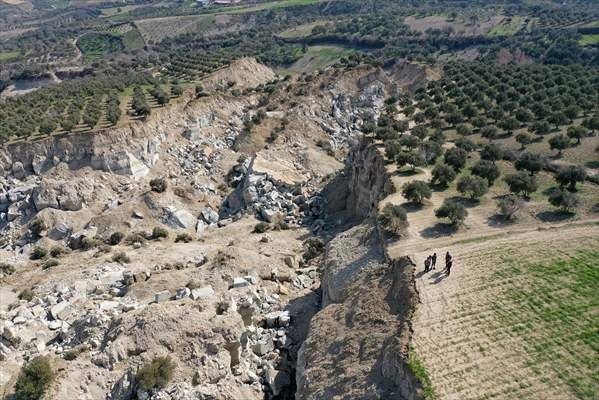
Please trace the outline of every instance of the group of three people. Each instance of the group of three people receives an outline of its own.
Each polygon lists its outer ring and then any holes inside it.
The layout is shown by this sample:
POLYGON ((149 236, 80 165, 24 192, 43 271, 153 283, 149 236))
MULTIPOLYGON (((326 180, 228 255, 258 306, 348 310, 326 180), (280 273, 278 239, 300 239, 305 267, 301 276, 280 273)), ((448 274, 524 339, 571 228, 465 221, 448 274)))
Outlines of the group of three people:
MULTIPOLYGON (((437 256, 436 252, 427 257, 424 263, 425 267, 424 273, 425 272, 426 273, 434 269, 435 269, 436 265, 437 256)), ((445 270, 446 272, 449 277, 450 273, 453 263, 453 257, 449 251, 446 252, 445 261, 445 270)))

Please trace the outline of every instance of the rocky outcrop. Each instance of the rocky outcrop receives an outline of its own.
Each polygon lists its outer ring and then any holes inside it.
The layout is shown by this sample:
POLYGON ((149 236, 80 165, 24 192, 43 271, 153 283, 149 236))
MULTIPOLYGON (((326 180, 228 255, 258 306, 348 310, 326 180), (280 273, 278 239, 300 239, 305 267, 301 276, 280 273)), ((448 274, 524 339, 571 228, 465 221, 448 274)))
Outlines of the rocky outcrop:
POLYGON ((418 400, 422 398, 420 384, 407 365, 408 347, 411 334, 410 320, 417 300, 413 276, 414 265, 409 258, 390 261, 386 255, 384 241, 380 238, 375 216, 378 208, 378 201, 391 192, 392 185, 386 171, 383 158, 376 147, 363 142, 349 154, 345 175, 337 184, 345 182, 345 215, 358 223, 335 237, 328 243, 322 263, 323 269, 321 280, 322 296, 322 309, 311 319, 309 332, 299 351, 296 370, 297 399, 330 399, 334 398, 418 400))

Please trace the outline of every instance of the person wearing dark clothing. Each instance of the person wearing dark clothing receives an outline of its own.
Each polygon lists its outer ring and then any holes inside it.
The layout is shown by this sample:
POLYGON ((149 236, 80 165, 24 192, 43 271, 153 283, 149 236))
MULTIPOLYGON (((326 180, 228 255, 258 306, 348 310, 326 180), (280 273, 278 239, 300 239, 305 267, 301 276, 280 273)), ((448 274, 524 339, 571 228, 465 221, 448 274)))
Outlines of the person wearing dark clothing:
POLYGON ((445 259, 446 265, 451 259, 452 261, 452 256, 448 250, 446 253, 445 259))
POLYGON ((431 258, 431 263, 432 269, 435 269, 437 256, 436 253, 434 253, 431 258))
POLYGON ((448 276, 450 275, 450 271, 452 267, 453 262, 454 261, 450 259, 446 264, 447 277, 448 276))
POLYGON ((431 259, 429 255, 425 261, 424 263, 425 267, 424 272, 426 273, 430 271, 431 259))

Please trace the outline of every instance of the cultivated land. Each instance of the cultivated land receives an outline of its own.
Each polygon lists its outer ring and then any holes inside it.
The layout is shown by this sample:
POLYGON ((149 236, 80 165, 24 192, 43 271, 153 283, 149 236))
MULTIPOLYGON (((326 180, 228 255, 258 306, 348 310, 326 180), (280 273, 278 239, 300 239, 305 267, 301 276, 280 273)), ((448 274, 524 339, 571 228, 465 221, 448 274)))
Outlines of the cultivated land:
POLYGON ((594 373, 597 367, 597 336, 599 296, 596 290, 599 279, 599 224, 564 225, 553 228, 479 239, 468 242, 434 246, 431 250, 413 254, 418 265, 417 286, 420 300, 413 326, 415 351, 423 360, 439 399, 521 398, 532 399, 594 399, 599 389, 599 381, 594 373), (423 261, 434 249, 441 258, 448 249, 456 260, 449 278, 442 272, 443 262, 432 273, 421 273, 423 261))

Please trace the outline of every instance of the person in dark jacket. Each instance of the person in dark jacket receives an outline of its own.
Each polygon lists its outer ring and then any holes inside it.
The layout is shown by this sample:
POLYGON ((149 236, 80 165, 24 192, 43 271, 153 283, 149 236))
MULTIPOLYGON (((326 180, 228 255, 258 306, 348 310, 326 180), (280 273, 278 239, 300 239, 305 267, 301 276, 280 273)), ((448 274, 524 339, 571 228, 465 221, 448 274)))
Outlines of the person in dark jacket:
POLYGON ((431 261, 431 256, 427 257, 424 263, 425 268, 424 271, 426 273, 430 271, 431 261))
POLYGON ((435 253, 432 255, 431 260, 431 265, 432 269, 435 269, 437 256, 435 251, 435 253))

